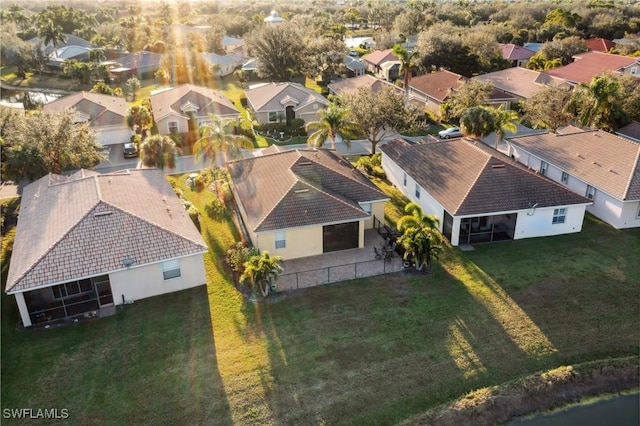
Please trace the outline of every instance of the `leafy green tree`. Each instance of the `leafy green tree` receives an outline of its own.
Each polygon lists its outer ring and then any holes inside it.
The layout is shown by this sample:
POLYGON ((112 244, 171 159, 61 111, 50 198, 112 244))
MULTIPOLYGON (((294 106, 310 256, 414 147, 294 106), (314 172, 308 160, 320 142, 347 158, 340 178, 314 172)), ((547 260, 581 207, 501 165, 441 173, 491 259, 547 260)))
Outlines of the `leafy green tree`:
POLYGON ((319 112, 320 117, 319 121, 310 122, 305 125, 305 131, 312 132, 309 136, 307 141, 310 146, 318 147, 322 147, 327 140, 331 140, 331 148, 336 150, 336 139, 340 137, 347 147, 350 147, 350 140, 352 136, 360 132, 361 128, 357 123, 353 122, 348 119, 348 111, 336 103, 333 102, 319 112))
POLYGON ((143 165, 150 167, 155 167, 163 170, 166 167, 171 169, 175 167, 178 154, 178 150, 174 141, 166 135, 152 135, 144 140, 140 146, 140 154, 143 165))
POLYGON ((218 156, 222 155, 223 160, 236 159, 242 158, 242 154, 241 149, 253 150, 253 142, 247 137, 240 134, 235 134, 236 125, 236 121, 222 118, 211 113, 210 118, 210 122, 200 126, 200 139, 197 140, 193 147, 196 160, 203 158, 207 159, 210 163, 212 169, 216 164, 218 156))
POLYGON ((630 121, 640 121, 640 79, 630 75, 625 75, 618 78, 619 89, 622 102, 622 108, 627 115, 630 121))
POLYGON ((524 114, 524 120, 528 122, 531 127, 538 128, 547 128, 554 132, 559 128, 569 124, 573 117, 565 108, 571 96, 571 92, 566 87, 558 86, 547 86, 526 101, 523 106, 524 114))
POLYGON ((615 79, 606 75, 594 77, 589 84, 581 84, 575 88, 571 97, 565 109, 579 119, 581 124, 602 129, 608 131, 612 131, 622 126, 628 122, 628 117, 622 108, 622 100, 620 97, 619 84, 615 79))
POLYGON ((425 215, 421 207, 417 203, 411 202, 405 206, 405 215, 400 218, 397 223, 397 227, 401 235, 398 239, 398 243, 405 249, 404 257, 406 261, 410 259, 414 262, 416 269, 420 271, 426 266, 429 271, 432 267, 432 261, 441 249, 440 245, 441 237, 437 229, 439 225, 438 219, 433 215, 425 215))
POLYGON ((344 62, 344 43, 330 38, 321 37, 312 40, 308 43, 303 54, 303 58, 301 68, 305 75, 311 78, 321 77, 323 81, 329 80, 330 76, 341 75, 345 69, 344 62))
POLYGON ((499 143, 504 140, 507 131, 508 131, 514 134, 517 132, 517 128, 516 124, 519 118, 517 112, 512 110, 505 110, 502 104, 498 109, 494 109, 493 113, 494 115, 494 130, 496 134, 495 149, 498 149, 499 143))
POLYGON ((139 89, 140 89, 141 85, 140 81, 138 78, 134 77, 130 77, 126 82, 127 91, 132 95, 134 100, 136 99, 136 94, 139 89))
POLYGON ((292 77, 299 74, 302 55, 304 48, 304 44, 299 29, 289 22, 286 22, 276 26, 262 26, 253 31, 246 40, 247 46, 259 63, 257 73, 260 77, 277 81, 290 81, 292 77))
POLYGON ((445 25, 435 25, 419 35, 418 42, 418 50, 420 53, 420 60, 424 69, 429 70, 445 69, 464 76, 469 77, 480 72, 482 68, 478 57, 470 51, 469 47, 464 44, 462 38, 457 30, 454 30, 445 25))
POLYGON ((494 89, 491 82, 473 79, 467 81, 458 89, 453 91, 448 100, 444 105, 447 105, 443 111, 443 119, 450 121, 457 121, 461 116, 463 112, 472 107, 484 105, 489 103, 490 95, 494 89))
POLYGON ((481 138, 486 136, 496 130, 495 116, 492 108, 481 106, 477 106, 468 109, 460 116, 460 127, 462 132, 465 136, 469 136, 477 138, 481 138))
POLYGON ((3 132, 3 148, 6 144, 6 158, 3 158, 5 175, 11 180, 20 181, 23 177, 33 181, 49 173, 59 174, 65 171, 93 167, 103 158, 101 152, 102 147, 96 140, 94 132, 89 128, 88 123, 76 123, 76 116, 73 110, 58 114, 36 113, 11 123, 3 132))
POLYGON ((260 255, 252 256, 245 264, 245 268, 240 278, 243 283, 248 282, 253 285, 257 285, 263 297, 267 297, 271 291, 271 284, 275 282, 283 269, 281 263, 283 259, 279 256, 271 256, 268 251, 263 251, 260 255))
POLYGON ((409 99, 409 88, 408 88, 412 70, 416 65, 419 54, 418 51, 414 51, 410 52, 405 49, 402 45, 395 45, 392 50, 393 54, 399 59, 400 63, 400 71, 403 75, 403 87, 404 91, 405 103, 408 103, 409 99))

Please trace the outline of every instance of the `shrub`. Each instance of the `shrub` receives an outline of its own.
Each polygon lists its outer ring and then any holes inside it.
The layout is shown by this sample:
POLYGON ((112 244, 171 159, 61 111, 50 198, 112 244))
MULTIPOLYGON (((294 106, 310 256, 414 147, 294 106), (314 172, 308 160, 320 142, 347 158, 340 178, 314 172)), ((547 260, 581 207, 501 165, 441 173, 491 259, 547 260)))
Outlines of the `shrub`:
POLYGON ((291 120, 291 125, 290 123, 289 129, 295 129, 303 127, 305 124, 305 123, 304 119, 300 118, 295 118, 291 120))
POLYGON ((232 194, 229 183, 225 181, 223 181, 220 186, 220 195, 222 199, 225 203, 230 202, 232 199, 232 194))
POLYGON ((369 156, 363 156, 359 158, 356 162, 355 167, 359 170, 368 175, 382 178, 386 176, 384 171, 381 166, 381 153, 377 153, 369 156))
POLYGON ((191 205, 192 206, 188 207, 187 212, 189 216, 194 223, 198 229, 200 229, 199 214, 199 212, 195 206, 191 205))
POLYGON ((241 241, 231 246, 227 251, 227 261, 231 267, 233 271, 240 273, 244 271, 244 265, 251 257, 259 254, 257 249, 249 246, 244 242, 241 241))
POLYGON ((173 183, 172 188, 173 186, 174 191, 178 197, 182 199, 183 197, 183 192, 181 188, 177 188, 175 187, 175 183, 171 182, 173 183))
POLYGON ((194 178, 195 189, 197 193, 203 190, 205 183, 205 182, 201 175, 199 175, 194 178))
POLYGON ((218 199, 214 199, 209 203, 205 205, 205 211, 208 216, 213 219, 220 219, 228 216, 229 212, 226 207, 224 203, 218 199))

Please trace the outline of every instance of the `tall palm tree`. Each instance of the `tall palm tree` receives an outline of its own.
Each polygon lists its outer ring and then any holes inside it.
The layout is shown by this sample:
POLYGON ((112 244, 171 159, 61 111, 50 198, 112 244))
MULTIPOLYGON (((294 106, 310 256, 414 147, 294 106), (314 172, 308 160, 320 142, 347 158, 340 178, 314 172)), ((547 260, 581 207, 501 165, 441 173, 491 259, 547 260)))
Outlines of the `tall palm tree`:
POLYGON ((479 106, 466 109, 460 117, 460 126, 461 130, 464 135, 479 138, 485 137, 495 130, 495 118, 491 108, 479 106))
POLYGON ((426 265, 429 270, 432 262, 440 248, 441 237, 437 229, 439 225, 439 220, 433 215, 425 215, 421 207, 417 203, 411 202, 405 206, 405 211, 406 215, 400 218, 397 223, 397 228, 402 234, 398 239, 398 243, 404 248, 405 252, 404 256, 405 260, 412 259, 417 270, 422 270, 426 265))
POLYGON ((200 139, 197 140, 193 147, 194 154, 197 162, 202 156, 209 161, 212 168, 216 165, 218 156, 222 155, 224 160, 241 158, 242 154, 241 149, 253 150, 253 143, 247 136, 235 134, 234 131, 236 122, 233 120, 222 118, 214 114, 210 115, 211 122, 200 126, 200 139))
POLYGON ((306 132, 312 131, 308 138, 307 142, 309 146, 318 147, 322 147, 327 139, 331 140, 331 145, 332 149, 336 150, 336 140, 339 136, 347 147, 351 147, 350 140, 351 135, 356 134, 361 131, 360 126, 356 123, 349 120, 347 114, 347 110, 343 108, 333 101, 325 108, 319 112, 320 121, 310 122, 305 125, 306 132))
POLYGON ((145 130, 149 129, 152 125, 153 119, 152 115, 148 108, 144 105, 134 105, 129 108, 126 118, 126 122, 128 126, 138 134, 143 134, 145 130))
POLYGON ((57 50, 58 45, 66 42, 66 37, 61 26, 55 24, 51 19, 48 19, 39 27, 38 32, 38 36, 44 38, 44 46, 47 46, 50 42, 57 50))
POLYGON ((93 49, 88 52, 88 56, 90 61, 95 63, 99 63, 105 61, 106 58, 105 53, 103 49, 93 49))
POLYGON ((178 151, 174 141, 169 137, 162 135, 154 135, 145 139, 140 146, 140 154, 142 163, 148 167, 156 167, 160 169, 169 168, 175 168, 178 151))
POLYGON ((392 50, 393 54, 399 59, 400 63, 400 73, 402 73, 404 77, 403 83, 405 104, 407 104, 409 99, 409 89, 408 87, 412 69, 415 65, 416 60, 420 54, 417 50, 410 52, 406 50, 403 46, 399 45, 395 45, 392 50))
POLYGON ((249 281, 252 285, 257 285, 263 297, 268 296, 271 290, 271 284, 276 280, 283 269, 281 263, 283 258, 279 256, 271 256, 268 251, 264 251, 259 255, 252 256, 245 264, 245 268, 240 278, 241 283, 249 281))
POLYGON ((497 150, 500 142, 504 140, 507 131, 508 131, 514 134, 517 132, 517 128, 516 123, 518 119, 518 115, 515 111, 511 110, 505 110, 503 104, 499 108, 494 110, 494 122, 496 137, 495 145, 495 149, 497 150))
POLYGON ((576 87, 566 108, 567 110, 576 114, 581 124, 608 130, 614 129, 618 123, 623 123, 627 121, 620 97, 619 84, 616 80, 606 75, 594 77, 592 81, 588 84, 582 84, 576 87))

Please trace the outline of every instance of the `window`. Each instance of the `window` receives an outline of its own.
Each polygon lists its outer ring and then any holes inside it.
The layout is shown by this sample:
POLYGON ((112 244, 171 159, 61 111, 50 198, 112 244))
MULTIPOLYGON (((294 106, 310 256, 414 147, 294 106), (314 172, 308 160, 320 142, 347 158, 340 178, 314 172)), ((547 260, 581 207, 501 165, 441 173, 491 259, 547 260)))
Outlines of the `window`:
POLYGON ((568 173, 564 172, 562 172, 561 182, 564 184, 567 184, 568 182, 569 177, 568 173))
POLYGON ((587 185, 586 193, 586 197, 591 200, 593 200, 595 196, 596 189, 593 187, 589 185, 587 185))
POLYGON ((636 215, 636 218, 640 219, 640 202, 638 208, 636 215))
POLYGON ((370 215, 371 215, 371 203, 365 203, 361 204, 362 209, 370 215))
POLYGON ((181 276, 180 265, 179 260, 176 259, 172 260, 166 261, 162 263, 163 273, 164 280, 167 280, 179 277, 181 276))
POLYGON ((268 115, 268 121, 271 122, 277 122, 278 118, 278 113, 276 112, 269 112, 268 115))
POLYGON ((420 188, 418 184, 416 182, 415 187, 415 197, 418 199, 420 199, 420 188))
POLYGON ((566 214, 566 209, 564 208, 560 208, 558 209, 554 209, 553 215, 552 224, 562 224, 565 222, 566 214))
POLYGON ((636 67, 632 67, 630 70, 630 75, 634 76, 638 74, 638 68, 636 67))
POLYGON ((544 161, 541 161, 540 168, 540 174, 546 176, 548 167, 548 163, 544 161))
POLYGON ((403 186, 406 187, 407 185, 407 177, 406 173, 404 173, 403 178, 403 186))
POLYGON ((283 231, 276 231, 275 234, 275 248, 278 249, 284 248, 286 247, 286 243, 285 232, 283 231))
POLYGON ((168 130, 170 134, 174 134, 178 133, 178 124, 176 121, 172 121, 167 123, 168 127, 168 130))

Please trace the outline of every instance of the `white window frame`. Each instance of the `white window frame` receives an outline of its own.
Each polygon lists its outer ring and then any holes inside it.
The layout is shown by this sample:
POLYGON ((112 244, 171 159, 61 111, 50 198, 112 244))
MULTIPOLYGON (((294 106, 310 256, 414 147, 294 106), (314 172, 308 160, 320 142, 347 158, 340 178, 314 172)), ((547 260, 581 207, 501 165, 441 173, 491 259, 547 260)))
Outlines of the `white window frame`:
POLYGON ((546 176, 548 171, 548 166, 550 165, 546 162, 541 160, 540 167, 540 171, 539 171, 541 175, 546 176))
POLYGON ((630 75, 635 76, 638 74, 638 67, 636 66, 630 68, 630 75))
POLYGON ((406 187, 407 187, 407 175, 408 174, 404 173, 403 178, 403 186, 406 187))
POLYGON ((286 248, 286 235, 285 231, 276 231, 274 237, 274 243, 275 249, 281 249, 286 248))
POLYGON ((416 182, 415 187, 415 195, 416 199, 420 199, 421 193, 421 189, 420 187, 416 182))
POLYGON ((586 191, 585 194, 586 198, 593 200, 595 199, 596 189, 596 188, 590 185, 587 185, 586 191))
POLYGON ((180 263, 179 259, 174 259, 162 262, 162 267, 163 277, 164 281, 177 278, 181 277, 180 263))
POLYGON ((278 122, 278 112, 276 111, 270 111, 266 114, 268 114, 268 122, 270 123, 274 123, 278 122))
POLYGON ((566 220, 566 208, 556 208, 558 209, 554 209, 553 213, 552 224, 564 224, 566 220))
POLYGON ((636 215, 637 220, 638 219, 640 219, 640 203, 639 203, 636 215))
POLYGON ((561 177, 561 182, 566 185, 568 184, 569 176, 569 174, 568 173, 563 171, 561 177))
POLYGON ((179 129, 178 122, 176 121, 168 121, 167 123, 168 133, 171 134, 175 134, 179 133, 179 129), (172 132, 172 128, 175 127, 175 132, 172 132))

